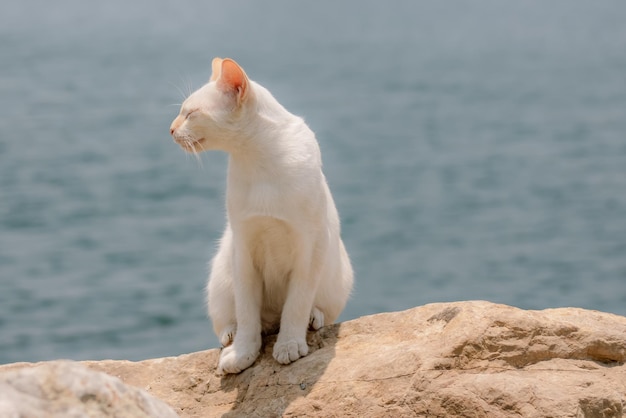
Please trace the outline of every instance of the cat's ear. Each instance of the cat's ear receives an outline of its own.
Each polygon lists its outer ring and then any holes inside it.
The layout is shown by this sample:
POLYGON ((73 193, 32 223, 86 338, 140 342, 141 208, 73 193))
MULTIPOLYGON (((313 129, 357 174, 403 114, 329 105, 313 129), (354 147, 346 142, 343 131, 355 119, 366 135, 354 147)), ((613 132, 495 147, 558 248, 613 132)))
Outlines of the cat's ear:
POLYGON ((248 95, 249 85, 249 81, 244 71, 233 59, 226 58, 221 61, 221 70, 216 80, 216 85, 222 92, 236 95, 238 104, 240 104, 244 102, 248 95))
POLYGON ((217 57, 212 60, 212 74, 210 78, 210 82, 215 81, 219 78, 221 71, 222 63, 222 59, 218 57, 217 57))

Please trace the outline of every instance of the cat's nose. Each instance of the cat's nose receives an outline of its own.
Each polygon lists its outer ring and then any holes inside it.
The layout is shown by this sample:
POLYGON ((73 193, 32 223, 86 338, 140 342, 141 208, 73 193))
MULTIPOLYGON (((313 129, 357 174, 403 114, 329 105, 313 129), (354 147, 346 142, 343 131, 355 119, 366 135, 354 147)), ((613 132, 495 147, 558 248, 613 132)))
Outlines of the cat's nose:
POLYGON ((170 127, 170 135, 172 135, 173 137, 175 130, 175 128, 174 127, 170 127))

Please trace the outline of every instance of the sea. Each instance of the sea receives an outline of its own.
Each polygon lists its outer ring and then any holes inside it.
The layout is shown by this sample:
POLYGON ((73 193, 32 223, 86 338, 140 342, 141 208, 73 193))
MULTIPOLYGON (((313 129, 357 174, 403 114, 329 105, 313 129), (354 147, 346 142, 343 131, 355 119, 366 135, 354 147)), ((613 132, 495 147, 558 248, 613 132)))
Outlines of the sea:
POLYGON ((355 288, 340 320, 446 301, 483 300, 529 309, 579 307, 626 316, 626 3, 620 0, 436 1, 208 1, 140 0, 136 1, 20 0, 0 4, 0 363, 60 359, 148 359, 220 347, 207 317, 204 289, 210 260, 223 229, 227 154, 216 152, 193 157, 173 143, 168 128, 185 96, 208 81, 212 57, 231 57, 293 113, 302 116, 318 136, 327 177, 342 219, 342 234, 355 270, 355 288))

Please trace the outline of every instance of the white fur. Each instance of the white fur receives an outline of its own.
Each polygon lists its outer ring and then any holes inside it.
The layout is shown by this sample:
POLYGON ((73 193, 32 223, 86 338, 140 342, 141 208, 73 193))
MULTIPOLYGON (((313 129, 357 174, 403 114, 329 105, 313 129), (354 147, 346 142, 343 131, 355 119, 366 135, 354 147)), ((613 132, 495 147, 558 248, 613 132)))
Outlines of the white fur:
POLYGON ((340 236, 340 225, 337 211, 322 170, 321 154, 315 136, 302 119, 286 111, 265 88, 246 78, 246 86, 235 88, 224 85, 214 68, 214 79, 189 96, 172 126, 171 132, 177 142, 188 151, 218 149, 229 153, 227 188, 227 223, 217 253, 213 259, 207 288, 209 313, 217 336, 225 347, 220 356, 218 373, 237 373, 250 366, 258 356, 261 346, 261 333, 280 329, 272 354, 279 363, 288 364, 307 354, 306 331, 310 325, 314 330, 334 322, 342 311, 352 289, 353 275, 350 261, 340 236))

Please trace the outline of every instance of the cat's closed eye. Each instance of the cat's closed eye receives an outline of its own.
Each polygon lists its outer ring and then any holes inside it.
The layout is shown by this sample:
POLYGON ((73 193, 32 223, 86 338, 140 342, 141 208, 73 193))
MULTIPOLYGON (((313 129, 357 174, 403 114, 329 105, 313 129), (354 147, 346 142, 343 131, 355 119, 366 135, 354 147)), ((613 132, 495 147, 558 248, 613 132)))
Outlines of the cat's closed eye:
POLYGON ((200 109, 194 109, 190 111, 186 114, 185 119, 189 119, 192 115, 198 111, 200 109))

